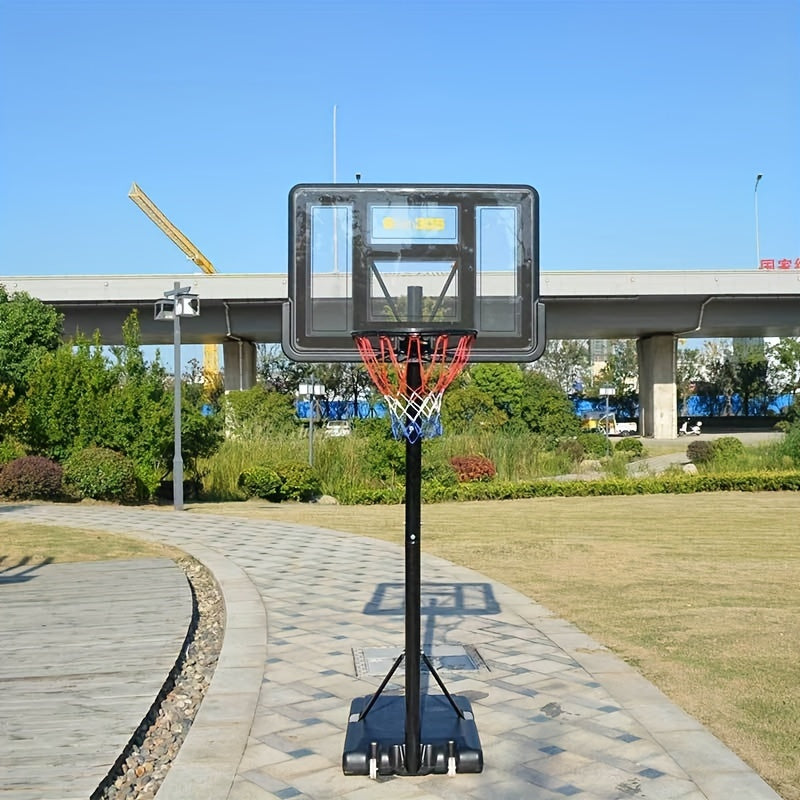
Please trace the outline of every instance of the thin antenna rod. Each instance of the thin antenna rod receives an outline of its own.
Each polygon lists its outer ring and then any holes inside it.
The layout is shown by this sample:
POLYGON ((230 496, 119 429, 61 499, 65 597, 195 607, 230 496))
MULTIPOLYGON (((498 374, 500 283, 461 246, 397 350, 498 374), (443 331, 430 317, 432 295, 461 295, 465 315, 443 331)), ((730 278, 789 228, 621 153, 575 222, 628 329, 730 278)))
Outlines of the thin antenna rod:
MULTIPOLYGON (((334 204, 333 211, 333 263, 334 273, 339 273, 338 256, 338 209, 334 204)), ((333 183, 337 183, 337 141, 336 137, 337 131, 337 107, 335 104, 333 107, 333 171, 333 183)))

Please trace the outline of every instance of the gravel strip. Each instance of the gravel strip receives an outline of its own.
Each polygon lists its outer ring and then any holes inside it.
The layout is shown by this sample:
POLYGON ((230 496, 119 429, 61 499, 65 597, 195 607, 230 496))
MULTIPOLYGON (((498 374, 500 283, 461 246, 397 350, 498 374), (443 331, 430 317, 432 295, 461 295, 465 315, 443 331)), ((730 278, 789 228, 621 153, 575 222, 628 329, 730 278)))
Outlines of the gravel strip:
POLYGON ((193 601, 192 623, 180 655, 168 679, 147 715, 110 772, 89 800, 146 800, 155 796, 192 724, 214 673, 221 648, 224 632, 224 606, 220 592, 210 572, 196 560, 188 556, 181 556, 175 561, 184 571, 192 589, 193 601))

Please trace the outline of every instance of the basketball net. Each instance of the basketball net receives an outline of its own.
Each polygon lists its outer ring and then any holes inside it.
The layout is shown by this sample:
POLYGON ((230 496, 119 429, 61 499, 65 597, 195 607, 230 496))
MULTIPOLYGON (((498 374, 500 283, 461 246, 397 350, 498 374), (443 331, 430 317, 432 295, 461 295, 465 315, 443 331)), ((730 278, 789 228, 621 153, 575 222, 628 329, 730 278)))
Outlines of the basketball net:
POLYGON ((416 334, 354 333, 353 337, 364 364, 379 393, 384 397, 389 411, 393 434, 396 439, 404 438, 412 444, 419 440, 441 435, 441 405, 444 392, 466 365, 475 339, 475 331, 432 334, 416 334), (413 364, 419 365, 419 386, 412 386, 409 380, 409 367, 413 364))

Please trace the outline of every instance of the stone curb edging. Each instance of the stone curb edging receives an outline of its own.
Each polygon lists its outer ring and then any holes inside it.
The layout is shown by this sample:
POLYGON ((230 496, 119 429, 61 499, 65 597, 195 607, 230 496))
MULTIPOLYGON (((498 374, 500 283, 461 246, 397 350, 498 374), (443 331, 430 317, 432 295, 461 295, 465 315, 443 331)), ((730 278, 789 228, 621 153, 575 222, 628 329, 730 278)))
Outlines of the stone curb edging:
POLYGON ((261 596, 245 572, 223 555, 212 549, 198 545, 180 545, 181 549, 201 562, 211 573, 219 586, 225 609, 225 626, 222 647, 214 675, 192 726, 158 792, 158 800, 185 800, 189 798, 213 798, 221 800, 228 797, 246 746, 257 708, 267 651, 267 616, 261 596))

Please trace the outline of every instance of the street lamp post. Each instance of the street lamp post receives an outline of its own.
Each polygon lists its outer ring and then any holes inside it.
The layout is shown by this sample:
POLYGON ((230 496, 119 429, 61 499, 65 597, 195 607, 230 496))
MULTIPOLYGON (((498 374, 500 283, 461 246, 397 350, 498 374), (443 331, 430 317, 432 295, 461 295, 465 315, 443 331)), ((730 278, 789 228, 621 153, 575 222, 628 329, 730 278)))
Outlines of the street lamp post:
POLYGON ((190 287, 181 287, 179 282, 175 282, 172 290, 164 293, 165 300, 156 301, 154 319, 159 320, 173 320, 174 364, 173 393, 174 450, 173 465, 173 492, 174 510, 179 511, 184 508, 183 483, 183 470, 181 424, 181 403, 182 399, 181 386, 181 335, 180 320, 181 316, 199 316, 199 301, 197 295, 190 293, 190 287))
POLYGON ((610 453, 610 441, 609 437, 610 427, 609 397, 614 394, 614 387, 608 384, 600 385, 599 394, 601 397, 605 397, 605 421, 604 430, 606 438, 606 447, 607 453, 610 453))
POLYGON ((759 221, 758 206, 758 196, 757 192, 759 183, 763 177, 763 174, 759 173, 756 177, 754 189, 754 199, 755 221, 756 252, 757 260, 757 268, 761 267, 760 252, 759 221))
POLYGON ((309 426, 308 433, 309 443, 308 456, 309 466, 313 467, 314 457, 314 430, 315 408, 317 404, 317 396, 324 394, 324 387, 320 384, 312 383, 308 384, 302 383, 298 386, 298 397, 306 397, 309 407, 309 426))

